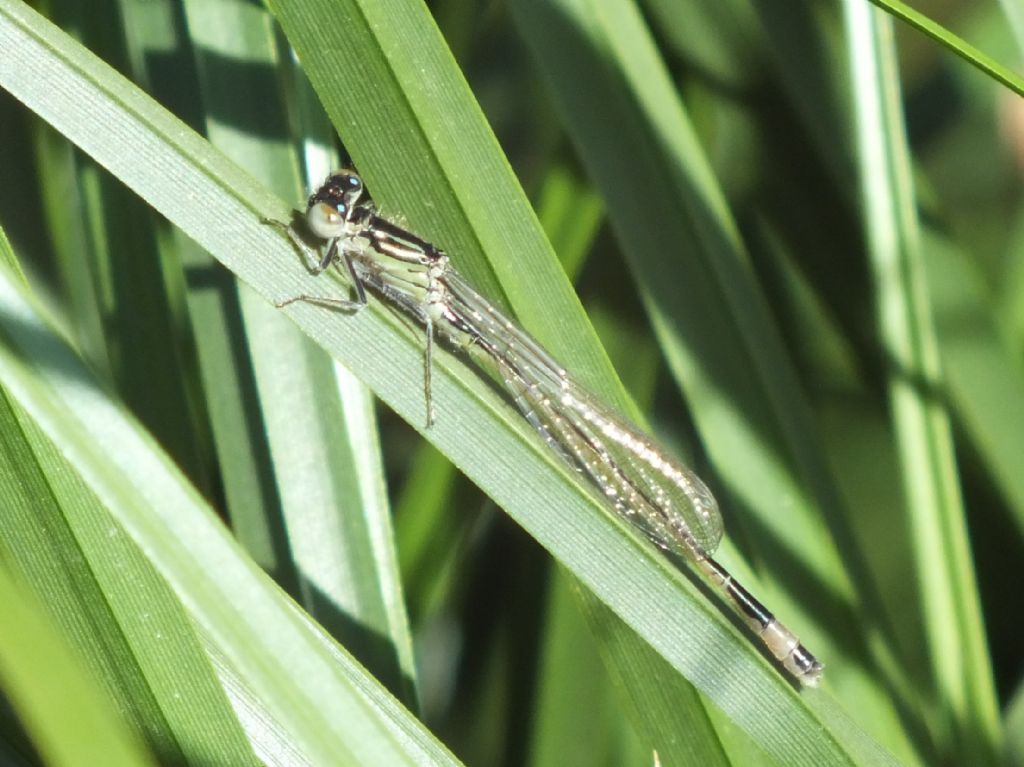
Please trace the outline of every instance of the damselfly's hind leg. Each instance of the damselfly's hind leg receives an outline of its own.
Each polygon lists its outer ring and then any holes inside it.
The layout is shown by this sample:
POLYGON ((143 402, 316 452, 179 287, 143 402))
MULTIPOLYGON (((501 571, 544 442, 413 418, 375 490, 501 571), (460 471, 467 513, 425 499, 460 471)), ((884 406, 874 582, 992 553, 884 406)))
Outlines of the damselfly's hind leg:
POLYGON ((435 421, 435 413, 432 396, 432 363, 434 340, 434 331, 432 318, 428 315, 425 322, 426 330, 424 384, 424 391, 426 407, 426 428, 432 427, 435 421))

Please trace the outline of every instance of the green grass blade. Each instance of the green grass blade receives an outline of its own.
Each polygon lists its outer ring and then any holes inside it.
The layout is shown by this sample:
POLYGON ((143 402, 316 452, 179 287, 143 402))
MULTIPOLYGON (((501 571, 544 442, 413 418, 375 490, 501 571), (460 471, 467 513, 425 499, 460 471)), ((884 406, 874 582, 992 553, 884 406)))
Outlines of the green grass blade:
POLYGON ((953 52, 958 56, 995 80, 1001 83, 1020 96, 1024 96, 1024 80, 1007 67, 968 43, 924 14, 897 0, 871 0, 871 2, 888 13, 915 28, 953 52))
POLYGON ((930 392, 941 380, 935 334, 928 300, 919 230, 901 112, 896 97, 895 53, 890 44, 891 29, 882 16, 849 2, 847 17, 861 159, 862 200, 878 299, 878 327, 887 356, 889 393, 915 550, 915 566, 923 600, 924 639, 928 643, 939 713, 936 728, 947 739, 946 748, 959 749, 960 757, 976 763, 994 763, 999 749, 997 707, 947 414, 930 392))
POLYGON ((1013 524, 1024 538, 1024 477, 1019 470, 1018 456, 1024 454, 1024 371, 991 316, 991 297, 982 277, 967 258, 947 239, 926 231, 923 244, 929 258, 924 259, 948 390, 958 418, 997 486, 1006 499, 1013 524))
MULTIPOLYGON (((861 699, 896 745, 906 747, 890 694, 869 676, 866 644, 886 656, 876 609, 863 607, 849 580, 855 576, 862 594, 870 594, 858 552, 852 548, 828 468, 824 463, 809 410, 772 318, 747 266, 747 255, 681 101, 639 15, 627 2, 601 2, 592 4, 539 2, 517 5, 517 21, 554 90, 589 171, 607 198, 617 201, 608 211, 674 376, 685 393, 705 447, 715 467, 732 534, 747 527, 747 549, 755 553, 763 575, 786 580, 788 591, 758 587, 763 597, 831 667, 826 675, 848 699, 861 699), (843 552, 842 560, 820 518, 827 514, 843 552), (747 512, 730 519, 730 506, 747 512), (586 117, 601 110, 601 121, 586 117)), ((737 575, 746 580, 749 572, 740 562, 737 575)), ((726 544, 726 562, 737 561, 726 544)))
POLYGON ((120 710, 162 759, 191 764, 221 763, 256 764, 251 748, 178 601, 129 539, 117 533, 116 525, 62 456, 18 407, 5 406, 5 435, 12 462, 5 473, 6 482, 21 488, 22 504, 6 506, 4 559, 36 588, 91 670, 115 695, 120 710))
MULTIPOLYGON (((317 764, 347 759, 370 763, 409 764, 455 763, 440 746, 364 670, 325 637, 251 562, 151 440, 93 383, 87 370, 40 320, 7 270, 0 285, 1 329, 8 343, 0 349, 0 379, 32 420, 52 440, 119 525, 123 526, 178 596, 197 624, 257 695, 269 717, 287 727, 296 748, 317 764)), ((109 524, 96 532, 109 532, 109 524)))
MULTIPOLYGON (((224 477, 235 533, 296 599, 410 707, 416 703, 411 639, 403 607, 372 400, 350 375, 307 339, 283 315, 252 292, 222 275, 221 302, 212 301, 208 284, 201 282, 190 291, 195 333, 204 361, 205 384, 222 466, 235 467, 239 456, 256 455, 224 477), (235 413, 234 423, 225 423, 225 414, 235 413), (255 492, 262 503, 250 503, 255 492), (268 479, 254 484, 253 475, 268 479)), ((307 172, 318 177, 330 168, 300 169, 296 151, 301 145, 322 145, 327 120, 299 119, 293 129, 285 118, 289 111, 273 72, 282 70, 272 17, 261 7, 219 2, 186 2, 184 12, 193 45, 199 50, 198 71, 206 128, 212 143, 286 198, 302 199, 307 172)), ((294 100, 309 98, 301 88, 294 100)), ((212 260, 205 271, 215 272, 212 260)))
POLYGON ((3 558, 8 567, 39 592, 54 620, 75 643, 80 656, 113 696, 119 710, 161 758, 189 763, 256 763, 250 748, 181 606, 136 547, 117 531, 104 509, 51 442, 44 437, 23 410, 5 397, 2 410, 5 460, 0 480, 5 488, 3 558))
MULTIPOLYGON (((622 716, 591 630, 578 609, 578 595, 573 595, 574 581, 558 570, 549 581, 544 642, 541 648, 541 685, 534 714, 534 737, 530 745, 530 764, 534 767, 553 767, 579 761, 588 764, 637 764, 649 762, 652 756, 631 737, 628 720, 622 716), (579 705, 581 700, 590 701, 586 708, 579 705)), ((666 761, 668 754, 660 754, 666 761)))
POLYGON ((442 242, 454 258, 456 267, 487 295, 511 308, 530 330, 587 384, 614 403, 623 403, 622 392, 562 269, 466 84, 424 6, 408 0, 382 2, 274 0, 271 4, 326 110, 384 212, 399 210, 410 227, 431 241, 442 242))
POLYGON ((1005 719, 1005 729, 1008 734, 1007 745, 1008 762, 1013 765, 1024 764, 1024 687, 1018 687, 1011 698, 1006 710, 1005 719))
POLYGON ((120 719, 103 690, 83 673, 76 658, 59 633, 44 617, 44 610, 28 593, 18 587, 5 569, 0 568, 0 599, 4 606, 6 627, 0 638, 0 680, 7 698, 19 713, 40 753, 49 765, 104 765, 123 767, 156 764, 142 749, 120 719))
MULTIPOLYGON (((43 583, 24 567, 55 566, 50 575, 65 568, 51 559, 51 547, 24 547, 14 544, 18 533, 57 521, 40 519, 38 487, 32 487, 38 467, 30 447, 21 439, 24 435, 5 391, 0 399, 2 446, 0 450, 0 484, 4 501, 4 566, 0 568, 0 601, 4 605, 6 630, 0 633, 0 686, 29 732, 36 749, 54 764, 86 764, 98 762, 129 765, 152 763, 111 702, 109 692, 80 670, 81 656, 74 653, 48 615, 57 613, 49 592, 45 602, 29 588, 21 586, 11 577, 15 569, 22 571, 22 584, 33 584, 32 589, 40 589, 43 583)), ((24 280, 4 231, 0 229, 0 258, 19 282, 24 280)), ((28 754, 4 754, 12 764, 28 762, 28 754)), ((78 554, 69 549, 64 554, 78 554)))
MULTIPOLYGON (((751 735, 764 750, 787 764, 884 763, 890 758, 855 728, 823 693, 799 695, 691 585, 592 500, 484 382, 446 355, 438 355, 434 381, 439 420, 429 437, 671 664, 692 681, 751 735)), ((0 81, 70 137, 265 296, 276 298, 325 289, 303 274, 283 237, 258 222, 261 217, 283 218, 288 208, 135 90, 16 3, 1 0, 0 41, 8 54, 0 67, 0 81), (130 159, 121 151, 126 139, 139 149, 130 159), (32 88, 40 77, 54 88, 32 88)), ((337 358, 359 365, 360 374, 385 401, 412 423, 422 423, 420 339, 408 337, 401 322, 377 305, 344 323, 315 307, 297 306, 289 314, 337 358)), ((316 732, 361 726, 376 734, 381 730, 353 701, 314 646, 286 646, 303 639, 271 603, 253 605, 253 613, 241 615, 227 598, 217 606, 234 619, 250 620, 244 633, 210 610, 201 616, 228 646, 263 629, 260 639, 279 641, 264 630, 279 620, 287 638, 275 649, 301 665, 301 677, 325 694, 317 708, 310 709, 310 699, 289 688, 273 709, 323 754, 316 732)), ((185 507, 160 518, 170 529, 155 531, 141 514, 125 523, 168 568, 180 564, 168 549, 187 541, 192 551, 232 563, 228 578, 248 586, 251 575, 234 561, 224 538, 204 524, 202 537, 187 525, 200 526, 203 515, 191 512, 178 490, 168 496, 185 507)), ((167 575, 180 588, 211 589, 192 570, 167 575)), ((250 660, 241 655, 230 658, 235 664, 250 660)), ((259 691, 273 698, 268 682, 259 691)))
MULTIPOLYGON (((484 170, 471 176, 459 167, 474 152, 478 117, 450 95, 444 99, 425 99, 420 91, 430 82, 429 94, 459 92, 463 87, 441 55, 424 46, 433 33, 428 21, 425 35, 408 31, 418 12, 399 2, 394 8, 351 6, 337 16, 345 21, 325 29, 315 5, 276 3, 282 22, 342 136, 362 168, 372 170, 377 163, 401 164, 402 193, 415 192, 419 198, 408 203, 414 209, 427 199, 439 209, 451 186, 460 201, 486 196, 501 199, 502 178, 491 179, 484 170), (436 185, 418 189, 419 176, 427 174, 416 167, 437 156, 441 166, 436 185), (466 134, 458 134, 456 149, 449 145, 450 134, 437 127, 446 122, 466 128, 466 134), (353 52, 350 60, 340 62, 326 53, 341 49, 353 52), (365 81, 374 83, 373 98, 359 90, 365 81), (387 66, 379 62, 382 48, 388 52, 387 66), (389 159, 404 152, 410 156, 401 160, 389 159), (388 148, 388 157, 380 157, 382 145, 388 148), (482 178, 489 188, 477 191, 482 178), (391 87, 401 89, 397 96, 388 92, 391 87), (369 159, 361 159, 360 150, 369 153, 369 159), (460 194, 460 185, 471 191, 460 194), (366 108, 357 112, 359 103, 366 108)), ((515 220, 506 223, 514 209, 494 210, 487 221, 465 220, 477 232, 490 228, 497 232, 517 226, 515 220)), ((521 272, 530 276, 532 287, 525 292, 526 298, 537 299, 538 287, 547 284, 534 275, 521 247, 515 251, 516 279, 522 280, 521 272)), ((571 346, 562 357, 569 360, 578 357, 579 344, 564 336, 548 341, 556 351, 571 346)), ((549 317, 555 304, 544 298, 542 307, 522 310, 527 321, 533 316, 524 312, 544 310, 549 317)), ((457 233, 446 230, 444 243, 467 243, 457 233)), ((556 324, 540 322, 538 327, 563 329, 566 314, 556 324)), ((502 274, 501 281, 510 297, 516 293, 502 274)), ((449 246, 452 252, 461 257, 469 247, 449 246)), ((478 241, 500 242, 497 236, 479 235, 478 241)), ((418 231, 438 231, 425 222, 418 231)), ((537 235, 532 233, 525 243, 526 251, 537 235)), ((417 221, 412 213, 408 214, 415 227, 417 221)), ((491 256, 492 263, 506 262, 491 256)))

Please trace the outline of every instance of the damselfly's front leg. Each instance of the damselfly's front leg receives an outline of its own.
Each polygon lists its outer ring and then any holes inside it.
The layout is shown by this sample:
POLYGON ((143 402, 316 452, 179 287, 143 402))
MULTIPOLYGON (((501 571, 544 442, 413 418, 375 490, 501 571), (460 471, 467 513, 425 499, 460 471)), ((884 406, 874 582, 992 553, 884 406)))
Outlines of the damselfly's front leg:
POLYGON ((332 239, 324 252, 310 248, 300 237, 292 226, 272 219, 264 219, 264 223, 273 225, 283 230, 297 250, 302 254, 307 269, 314 275, 319 275, 338 259, 344 264, 356 294, 355 300, 305 294, 301 294, 274 303, 277 308, 282 308, 297 302, 309 302, 347 312, 357 312, 368 304, 363 282, 357 273, 350 253, 343 245, 339 246, 339 238, 332 239))

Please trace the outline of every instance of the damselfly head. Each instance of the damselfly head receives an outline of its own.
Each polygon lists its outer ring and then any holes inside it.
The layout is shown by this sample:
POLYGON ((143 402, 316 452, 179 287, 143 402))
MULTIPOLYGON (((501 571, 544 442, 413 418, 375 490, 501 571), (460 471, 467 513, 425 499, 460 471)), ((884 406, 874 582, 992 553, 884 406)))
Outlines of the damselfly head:
POLYGON ((364 187, 361 177, 353 171, 347 170, 338 170, 331 174, 309 199, 308 206, 309 211, 316 205, 322 203, 337 208, 342 212, 355 206, 364 193, 364 187))
POLYGON ((351 222, 359 210, 358 203, 364 192, 364 186, 360 176, 353 171, 339 170, 331 174, 309 199, 306 216, 310 230, 317 236, 324 239, 333 239, 346 235, 346 225, 351 222))

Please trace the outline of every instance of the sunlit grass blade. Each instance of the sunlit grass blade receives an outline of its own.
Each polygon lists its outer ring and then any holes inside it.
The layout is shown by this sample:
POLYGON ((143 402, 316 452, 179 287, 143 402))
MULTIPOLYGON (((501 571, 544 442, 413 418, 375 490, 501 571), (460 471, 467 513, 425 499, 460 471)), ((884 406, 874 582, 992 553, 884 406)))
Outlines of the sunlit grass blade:
POLYGON ((891 21, 853 1, 846 6, 861 166, 860 171, 862 203, 877 294, 877 325, 887 357, 887 383, 914 546, 914 563, 922 599, 923 635, 937 692, 935 729, 947 749, 959 750, 960 758, 979 763, 995 763, 999 749, 997 705, 961 497, 948 414, 933 393, 941 380, 935 332, 926 284, 920 234, 901 110, 897 98, 895 52, 891 45, 891 21))
MULTIPOLYGON (((412 648, 398 577, 373 401, 352 376, 308 340, 274 307, 215 267, 212 261, 205 265, 190 263, 188 274, 211 273, 204 279, 190 279, 190 313, 202 361, 201 368, 234 531, 253 555, 314 617, 410 706, 416 705, 412 648)), ((196 50, 201 111, 212 143, 288 200, 304 198, 308 182, 329 172, 330 128, 323 116, 308 117, 309 87, 286 88, 274 72, 290 72, 290 62, 282 62, 272 16, 263 8, 219 1, 184 4, 184 16, 196 50)))
MULTIPOLYGON (((434 376, 439 421, 428 436, 678 671, 690 679, 771 755, 789 764, 885 763, 891 758, 848 722, 824 693, 799 695, 684 578, 593 501, 477 374, 439 353, 434 376)), ((0 80, 265 296, 274 299, 323 290, 326 279, 316 282, 296 267, 295 255, 278 232, 260 224, 260 217, 286 218, 287 207, 125 82, 12 0, 0 0, 0 41, 6 52, 0 80), (57 85, 46 90, 31 87, 41 78, 57 85), (122 148, 129 139, 138 152, 127 158, 122 148)), ((385 715, 383 723, 366 716, 315 645, 257 588, 250 570, 232 556, 233 548, 171 484, 144 488, 146 497, 161 498, 159 535, 146 515, 132 515, 125 524, 154 555, 178 589, 188 585, 224 599, 189 604, 227 648, 254 635, 270 644, 317 693, 318 708, 305 691, 273 688, 252 664, 245 667, 274 706, 274 713, 301 734, 316 757, 325 755, 326 742, 341 728, 365 728, 374 735, 366 748, 391 748, 376 735, 391 731, 393 711, 371 686, 361 686, 385 715), (245 613, 191 569, 176 571, 184 543, 195 553, 219 558, 221 575, 260 602, 245 613), (266 632, 266 627, 280 625, 284 638, 266 632)), ((296 306, 290 315, 338 359, 359 364, 360 375, 400 414, 415 425, 423 422, 421 341, 377 304, 346 322, 313 307, 296 306)), ((416 727, 403 723, 417 733, 416 754, 429 751, 416 727)), ((109 436, 110 427, 99 435, 135 440, 127 430, 109 436)), ((240 666, 254 660, 243 653, 230 658, 240 666)), ((157 466, 145 465, 139 476, 153 476, 157 466)))
POLYGON ((441 746, 359 666, 329 640, 246 558, 219 522, 153 442, 93 381, 88 371, 37 316, 21 288, 5 268, 0 286, 0 329, 6 342, 0 349, 0 379, 36 428, 60 448, 61 455, 73 468, 66 481, 84 482, 112 518, 92 532, 101 537, 124 528, 173 590, 200 629, 259 698, 268 716, 287 728, 297 748, 314 762, 327 763, 339 758, 388 763, 454 763, 441 746))
MULTIPOLYGON (((186 761, 227 761, 246 765, 256 761, 189 621, 180 604, 132 542, 119 533, 107 513, 66 460, 26 413, 5 394, 2 407, 4 460, 0 480, 4 488, 3 559, 9 569, 39 592, 54 622, 76 643, 78 656, 105 685, 103 707, 110 695, 127 723, 163 758, 186 761)), ((18 267, 7 250, 4 257, 10 274, 18 267)))
MULTIPOLYGON (((888 654, 860 554, 852 545, 828 466, 824 463, 808 402, 802 399, 795 371, 764 300, 747 267, 748 256, 684 108, 643 22, 627 3, 602 1, 594 14, 581 4, 536 2, 517 6, 517 21, 557 95, 565 119, 594 181, 615 204, 608 211, 676 381, 685 393, 702 440, 718 476, 713 487, 724 492, 727 534, 746 532, 746 546, 760 560, 764 598, 799 633, 807 646, 838 668, 825 675, 848 696, 864 696, 866 709, 877 712, 894 744, 907 747, 889 693, 871 677, 869 651, 888 654), (629 105, 596 121, 586 118, 609 102, 629 105), (770 581, 787 583, 787 589, 772 588, 770 581), (627 154, 617 150, 622 144, 635 148, 627 154), (821 522, 828 518, 835 540, 821 522)), ((735 561, 726 543, 727 561, 735 561)))
POLYGON ((381 2, 310 0, 275 0, 271 4, 334 125, 384 213, 400 210, 405 225, 431 242, 442 242, 460 272, 494 301, 512 309, 528 329, 586 383, 614 403, 624 403, 622 391, 549 244, 477 104, 424 6, 407 0, 381 2))
POLYGON ((948 239, 926 232, 923 244, 928 256, 924 261, 935 314, 936 327, 951 404, 969 439, 1007 502, 1013 523, 1024 538, 1024 478, 1019 471, 1018 456, 1024 455, 1024 373, 991 315, 991 299, 981 277, 962 252, 958 252, 948 239))
POLYGON ((1014 71, 965 41, 927 16, 908 5, 897 0, 870 0, 877 6, 898 19, 908 24, 947 48, 964 60, 1020 96, 1024 96, 1024 79, 1018 76, 1014 71))
MULTIPOLYGON (((0 599, 4 606, 7 627, 0 637, 0 676, 8 701, 19 714, 42 757, 52 764, 104 764, 113 767, 137 767, 156 763, 142 748, 119 718, 105 691, 82 671, 77 658, 54 627, 46 619, 41 605, 17 585, 5 568, 0 570, 0 599)), ((15 756, 9 754, 12 764, 15 756)))
POLYGON ((21 409, 5 401, 3 421, 8 459, 3 478, 6 491, 4 558, 12 569, 39 591, 54 619, 68 636, 74 637, 79 654, 94 676, 104 681, 107 694, 113 693, 122 715, 162 758, 187 762, 222 761, 253 765, 257 761, 188 618, 175 597, 131 540, 120 534, 110 516, 51 443, 21 409))
MULTIPOLYGON (((552 317, 558 304, 542 294, 554 283, 565 281, 559 273, 547 278, 537 270, 552 259, 534 259, 531 251, 540 234, 535 226, 510 243, 506 233, 525 230, 518 212, 512 205, 492 210, 486 219, 471 216, 481 198, 506 199, 507 171, 484 153, 494 145, 472 102, 463 103, 450 96, 442 100, 424 98, 424 83, 431 83, 428 93, 465 91, 443 51, 432 46, 434 29, 416 8, 400 1, 391 5, 350 3, 334 14, 345 22, 325 28, 317 4, 273 3, 282 23, 346 144, 371 183, 371 191, 378 197, 380 185, 373 181, 374 166, 400 165, 401 187, 393 192, 384 184, 384 212, 395 194, 406 211, 404 195, 419 198, 408 200, 410 221, 415 225, 414 210, 429 200, 433 219, 441 218, 449 197, 454 196, 466 210, 466 215, 452 221, 470 229, 477 241, 495 243, 485 254, 496 270, 515 264, 515 273, 502 272, 501 279, 507 297, 530 328, 537 321, 538 334, 573 371, 587 373, 579 353, 586 348, 565 330, 567 317, 577 317, 575 301, 564 302, 565 310, 552 317), (470 175, 461 167, 470 156, 488 164, 470 175), (455 123, 462 129, 457 136, 435 126, 455 123), (341 61, 328 53, 341 48, 353 54, 341 61), (429 165, 436 161, 441 167, 433 180, 428 174, 429 165), (374 97, 359 92, 371 80, 374 97), (380 155, 382 145, 388 146, 387 156, 380 155), (387 52, 386 62, 381 61, 381 49, 387 52), (551 327, 559 330, 552 338, 551 327)), ((473 272, 474 247, 457 231, 442 231, 441 240, 456 260, 457 268, 473 272)), ((596 388, 606 393, 619 389, 613 383, 597 381, 596 388)), ((416 229, 420 234, 438 231, 428 220, 416 229)), ((679 714, 666 708, 664 723, 679 714)))

